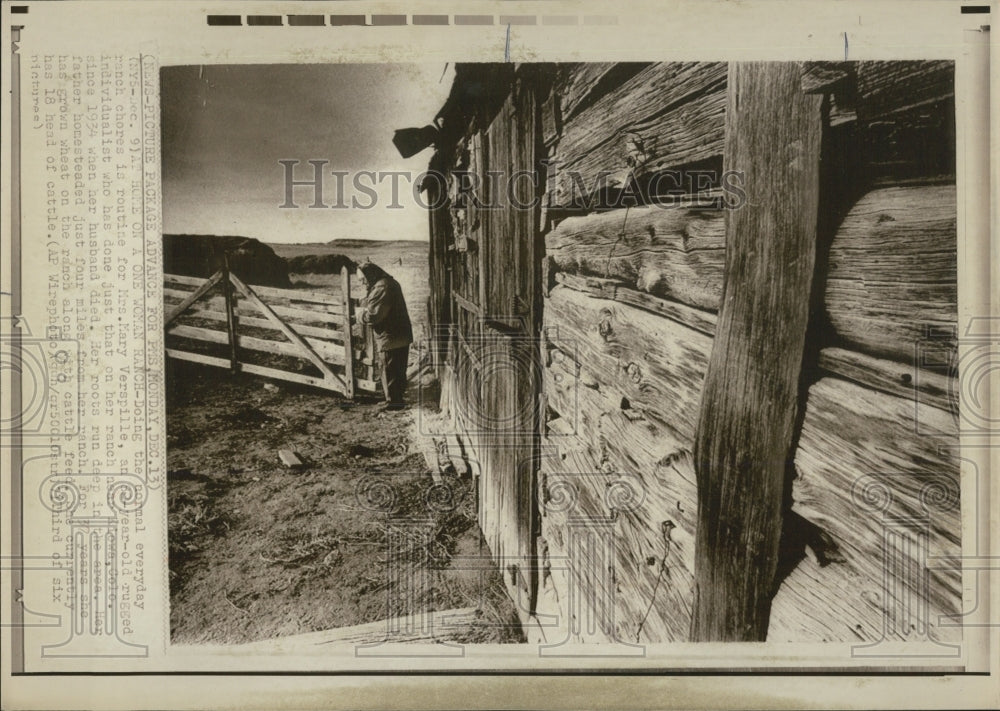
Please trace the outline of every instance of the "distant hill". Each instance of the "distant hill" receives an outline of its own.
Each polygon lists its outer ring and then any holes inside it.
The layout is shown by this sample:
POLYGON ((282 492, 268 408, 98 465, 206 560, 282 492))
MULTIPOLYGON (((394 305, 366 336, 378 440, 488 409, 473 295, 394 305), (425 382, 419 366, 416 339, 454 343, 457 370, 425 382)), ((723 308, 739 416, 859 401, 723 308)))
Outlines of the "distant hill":
POLYGON ((207 278, 221 268, 228 253, 230 270, 246 283, 287 288, 291 286, 287 262, 279 256, 267 245, 255 239, 237 236, 193 235, 163 234, 163 260, 165 273, 207 278))
POLYGON ((343 254, 337 253, 327 253, 323 254, 306 254, 284 257, 289 272, 297 274, 338 274, 345 265, 350 271, 355 271, 357 267, 356 262, 343 254))
POLYGON ((345 238, 321 242, 287 244, 267 243, 276 254, 287 259, 307 255, 342 254, 359 261, 363 260, 366 255, 375 259, 375 254, 384 255, 396 253, 410 254, 415 253, 427 254, 429 242, 417 240, 369 240, 345 238))

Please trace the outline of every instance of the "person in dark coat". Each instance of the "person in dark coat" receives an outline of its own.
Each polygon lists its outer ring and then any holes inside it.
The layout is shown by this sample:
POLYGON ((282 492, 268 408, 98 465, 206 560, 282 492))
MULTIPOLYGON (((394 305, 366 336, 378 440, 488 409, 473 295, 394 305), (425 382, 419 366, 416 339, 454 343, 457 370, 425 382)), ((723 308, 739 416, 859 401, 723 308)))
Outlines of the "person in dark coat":
POLYGON ((369 261, 358 266, 364 279, 367 290, 364 310, 360 313, 361 322, 372 326, 377 349, 382 357, 382 380, 386 401, 385 410, 399 410, 405 407, 404 398, 407 365, 410 345, 413 340, 412 327, 407 308, 399 283, 379 266, 369 261))

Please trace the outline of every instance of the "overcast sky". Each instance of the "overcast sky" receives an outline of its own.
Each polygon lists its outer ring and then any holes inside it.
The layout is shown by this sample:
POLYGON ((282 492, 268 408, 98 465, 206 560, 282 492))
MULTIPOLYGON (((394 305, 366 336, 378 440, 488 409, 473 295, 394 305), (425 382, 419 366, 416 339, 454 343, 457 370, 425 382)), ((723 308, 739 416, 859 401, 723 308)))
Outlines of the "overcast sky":
POLYGON ((271 242, 323 242, 337 238, 388 239, 427 239, 427 214, 412 197, 412 188, 404 178, 399 180, 399 209, 390 209, 390 179, 374 187, 383 195, 373 209, 312 209, 313 188, 295 188, 296 209, 279 209, 285 198, 285 169, 280 160, 299 160, 295 179, 313 179, 313 169, 308 160, 326 160, 323 199, 328 206, 337 203, 336 180, 330 171, 351 171, 344 184, 344 201, 371 202, 366 194, 353 188, 352 181, 359 178, 366 186, 374 182, 357 175, 357 171, 410 171, 414 177, 427 168, 432 149, 427 149, 407 160, 402 159, 391 142, 394 129, 427 125, 447 99, 454 68, 440 64, 217 65, 166 67, 161 73, 163 204, 164 232, 248 236, 271 242))

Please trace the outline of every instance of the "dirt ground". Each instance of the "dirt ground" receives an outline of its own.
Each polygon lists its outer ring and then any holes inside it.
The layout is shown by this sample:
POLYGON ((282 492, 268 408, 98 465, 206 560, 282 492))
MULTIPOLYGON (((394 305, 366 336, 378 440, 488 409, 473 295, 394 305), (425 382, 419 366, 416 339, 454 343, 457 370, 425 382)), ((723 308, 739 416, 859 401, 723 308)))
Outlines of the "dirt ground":
POLYGON ((376 413, 374 400, 355 404, 321 391, 202 366, 170 361, 168 368, 168 480, 171 616, 171 635, 173 643, 239 643, 364 623, 418 611, 478 607, 478 620, 460 642, 522 642, 515 611, 496 569, 479 570, 455 559, 488 555, 475 520, 475 494, 470 481, 449 477, 436 488, 413 436, 415 409, 397 413, 376 413), (409 595, 390 595, 390 559, 402 567, 404 579, 427 579, 409 595), (279 461, 278 449, 294 450, 305 466, 290 470, 279 461), (390 551, 389 538, 399 546, 390 551))

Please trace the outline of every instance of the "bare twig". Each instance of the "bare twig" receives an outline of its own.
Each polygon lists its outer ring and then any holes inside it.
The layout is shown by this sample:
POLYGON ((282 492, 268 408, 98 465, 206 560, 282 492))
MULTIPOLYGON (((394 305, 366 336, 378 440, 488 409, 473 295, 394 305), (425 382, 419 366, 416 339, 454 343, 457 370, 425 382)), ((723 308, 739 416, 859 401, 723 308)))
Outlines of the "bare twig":
POLYGON ((227 592, 224 592, 224 598, 227 603, 236 610, 241 613, 245 615, 249 614, 248 610, 247 610, 236 605, 229 597, 227 592))

